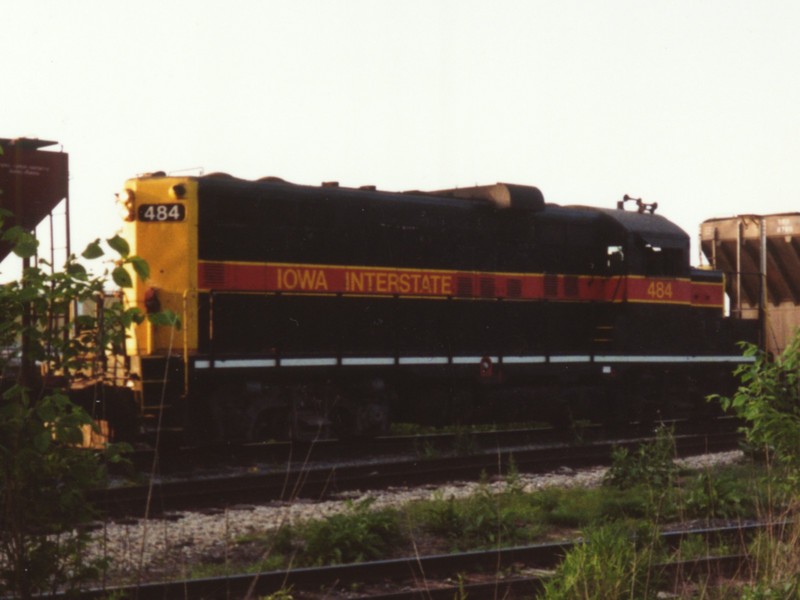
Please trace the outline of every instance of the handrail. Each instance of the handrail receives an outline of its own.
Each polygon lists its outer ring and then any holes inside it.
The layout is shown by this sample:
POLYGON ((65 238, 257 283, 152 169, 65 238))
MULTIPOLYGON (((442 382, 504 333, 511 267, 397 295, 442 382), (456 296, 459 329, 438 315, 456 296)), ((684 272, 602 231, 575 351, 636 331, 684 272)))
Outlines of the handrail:
POLYGON ((196 290, 189 289, 185 289, 182 294, 182 318, 183 340, 183 354, 184 388, 184 394, 188 396, 189 390, 189 355, 188 332, 188 301, 189 295, 196 292, 196 290))

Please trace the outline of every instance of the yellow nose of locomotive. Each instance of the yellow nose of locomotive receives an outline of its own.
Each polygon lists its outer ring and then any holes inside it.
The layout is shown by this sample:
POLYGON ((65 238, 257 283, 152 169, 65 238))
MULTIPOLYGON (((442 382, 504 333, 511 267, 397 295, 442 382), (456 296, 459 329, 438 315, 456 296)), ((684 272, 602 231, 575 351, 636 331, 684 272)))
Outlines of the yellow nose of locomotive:
POLYGON ((123 234, 130 244, 131 252, 143 258, 150 265, 150 278, 144 282, 133 276, 134 285, 125 291, 127 305, 137 307, 144 312, 173 311, 180 319, 185 330, 179 332, 170 327, 158 326, 147 321, 134 327, 133 335, 127 339, 128 356, 145 356, 175 354, 195 350, 197 345, 196 330, 190 325, 196 323, 197 249, 197 223, 198 219, 197 182, 191 178, 177 178, 154 175, 129 180, 118 198, 125 222, 123 234))

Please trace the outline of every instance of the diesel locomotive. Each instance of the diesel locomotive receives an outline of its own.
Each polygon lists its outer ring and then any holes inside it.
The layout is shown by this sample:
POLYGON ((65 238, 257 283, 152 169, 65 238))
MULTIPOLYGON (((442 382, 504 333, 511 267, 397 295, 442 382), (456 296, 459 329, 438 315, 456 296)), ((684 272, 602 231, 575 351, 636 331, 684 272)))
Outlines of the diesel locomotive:
POLYGON ((563 423, 574 417, 632 420, 705 410, 705 394, 724 391, 733 383, 731 371, 743 359, 735 342, 755 336, 750 324, 725 318, 723 274, 690 267, 688 234, 646 204, 629 198, 610 209, 547 203, 537 187, 502 184, 434 191, 386 192, 371 186, 350 189, 331 182, 317 186, 297 185, 274 177, 248 181, 221 174, 179 178, 156 173, 128 180, 117 198, 124 211, 124 232, 133 252, 149 262, 150 278, 126 290, 125 302, 149 313, 167 309, 180 316, 181 329, 146 322, 135 327, 126 345, 126 379, 143 422, 178 428, 204 439, 249 440, 382 434, 393 420, 435 423, 529 419, 563 423))

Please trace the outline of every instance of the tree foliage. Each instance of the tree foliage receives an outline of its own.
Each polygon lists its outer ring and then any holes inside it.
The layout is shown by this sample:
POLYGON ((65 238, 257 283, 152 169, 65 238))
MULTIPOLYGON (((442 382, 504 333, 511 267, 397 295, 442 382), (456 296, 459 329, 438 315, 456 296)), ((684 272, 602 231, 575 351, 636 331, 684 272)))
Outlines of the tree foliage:
POLYGON ((736 373, 740 380, 740 385, 732 397, 713 396, 726 411, 731 411, 747 423, 745 430, 747 440, 752 446, 765 449, 774 459, 794 467, 800 466, 800 332, 799 330, 780 356, 773 357, 759 350, 754 344, 743 344, 745 357, 753 357, 753 362, 738 366, 736 373))
MULTIPOLYGON (((68 390, 79 378, 91 382, 105 356, 123 343, 127 326, 145 319, 142 311, 119 304, 104 305, 104 287, 110 275, 118 283, 132 283, 125 266, 129 264, 138 276, 147 276, 147 263, 129 253, 128 243, 117 236, 106 241, 114 256, 95 273, 71 255, 61 270, 54 270, 45 260, 24 269, 20 280, 0 285, 0 594, 26 598, 60 589, 74 588, 95 577, 105 565, 101 559, 86 559, 83 553, 89 537, 84 526, 96 515, 86 499, 88 491, 104 484, 107 462, 118 460, 123 447, 109 444, 103 452, 91 452, 79 447, 87 430, 95 426, 90 414, 69 399, 68 390), (74 307, 91 300, 105 307, 96 314, 75 315, 74 307), (115 274, 120 270, 125 271, 127 279, 115 274)), ((15 255, 29 259, 36 254, 37 240, 19 227, 2 228, 9 213, 0 210, 0 228, 3 240, 12 243, 15 255)), ((107 256, 98 239, 83 250, 83 259, 94 260, 107 256)))

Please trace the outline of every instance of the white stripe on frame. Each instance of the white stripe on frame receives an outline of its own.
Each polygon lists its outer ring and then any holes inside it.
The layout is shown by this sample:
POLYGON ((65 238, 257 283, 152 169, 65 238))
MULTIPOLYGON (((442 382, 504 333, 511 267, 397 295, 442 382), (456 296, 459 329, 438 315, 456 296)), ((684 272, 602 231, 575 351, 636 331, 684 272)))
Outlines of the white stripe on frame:
POLYGON ((499 362, 499 356, 456 356, 452 358, 452 363, 461 365, 478 364, 485 358, 487 358, 494 364, 499 362))
POLYGON ((448 363, 448 357, 399 357, 399 365, 440 365, 448 363))
MULTIPOLYGON (((258 368, 275 367, 276 363, 275 359, 227 359, 223 360, 217 360, 213 361, 213 368, 258 368)), ((195 369, 206 369, 212 367, 212 362, 207 360, 198 360, 194 363, 195 369)))
POLYGON ((279 366, 290 367, 318 367, 335 366, 339 363, 336 358, 286 358, 279 361, 279 366))
MULTIPOLYGON (((659 363, 678 364, 728 363, 735 364, 755 362, 755 357, 745 357, 737 355, 671 355, 560 355, 548 357, 544 355, 515 355, 511 356, 488 356, 494 365, 502 360, 502 364, 543 364, 548 362, 552 364, 582 364, 591 362, 609 364, 646 363, 655 364, 659 363)), ((339 365, 339 360, 333 356, 320 358, 284 358, 279 361, 271 358, 259 359, 217 359, 213 361, 201 359, 194 361, 194 369, 207 369, 211 368, 228 369, 289 367, 329 367, 339 365)), ((409 365, 447 365, 451 360, 445 356, 404 356, 397 359, 393 357, 345 357, 341 359, 341 366, 378 366, 409 365)), ((484 356, 456 356, 451 359, 453 365, 479 365, 484 356)))
POLYGON ((503 356, 502 360, 504 364, 543 364, 547 360, 545 356, 503 356))
POLYGON ((703 356, 694 355, 664 356, 630 355, 604 355, 595 357, 595 362, 612 363, 717 363, 721 362, 728 363, 740 363, 753 362, 753 357, 745 357, 733 355, 703 356))
POLYGON ((372 366, 395 365, 395 359, 391 357, 367 357, 363 358, 342 358, 342 365, 347 366, 372 366))
POLYGON ((587 363, 591 362, 591 356, 587 355, 566 355, 564 356, 550 356, 549 360, 551 364, 583 363, 587 363))

